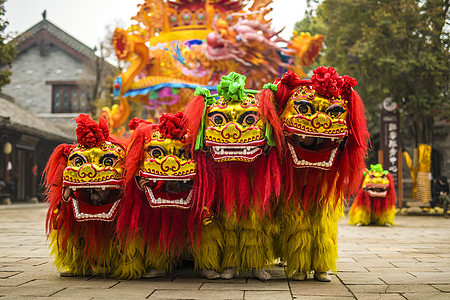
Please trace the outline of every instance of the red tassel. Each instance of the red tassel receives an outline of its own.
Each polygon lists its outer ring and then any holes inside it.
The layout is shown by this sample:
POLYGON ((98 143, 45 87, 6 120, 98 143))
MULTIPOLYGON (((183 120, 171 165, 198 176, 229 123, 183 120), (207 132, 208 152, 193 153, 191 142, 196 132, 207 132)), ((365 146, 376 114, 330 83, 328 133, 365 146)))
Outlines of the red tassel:
POLYGON ((194 153, 195 146, 195 142, 199 131, 202 120, 203 113, 205 108, 205 101, 204 97, 199 95, 194 97, 189 103, 185 110, 185 117, 187 121, 188 127, 188 131, 189 135, 187 141, 191 149, 191 153, 194 153))

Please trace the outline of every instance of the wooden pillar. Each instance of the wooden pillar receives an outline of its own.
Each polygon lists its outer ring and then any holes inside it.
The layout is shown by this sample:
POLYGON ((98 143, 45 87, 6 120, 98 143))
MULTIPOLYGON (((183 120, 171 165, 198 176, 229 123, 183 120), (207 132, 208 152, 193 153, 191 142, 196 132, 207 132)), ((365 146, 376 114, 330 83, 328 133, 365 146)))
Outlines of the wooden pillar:
POLYGON ((384 169, 383 162, 383 150, 380 149, 378 152, 378 163, 380 163, 383 167, 384 169))

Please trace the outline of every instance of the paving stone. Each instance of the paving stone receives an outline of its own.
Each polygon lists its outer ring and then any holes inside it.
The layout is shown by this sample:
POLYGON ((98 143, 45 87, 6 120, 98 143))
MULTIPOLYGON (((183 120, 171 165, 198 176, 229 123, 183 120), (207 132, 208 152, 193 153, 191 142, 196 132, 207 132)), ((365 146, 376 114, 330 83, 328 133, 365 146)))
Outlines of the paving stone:
POLYGON ((339 300, 356 299, 352 296, 353 297, 332 296, 309 296, 295 295, 294 293, 293 298, 293 299, 298 300, 339 300))
POLYGON ((89 277, 59 277, 59 279, 49 280, 35 280, 22 284, 19 288, 26 287, 46 287, 55 286, 69 288, 78 288, 101 289, 109 289, 115 287, 119 283, 117 280, 105 279, 101 279, 89 277))
POLYGON ((374 285, 370 284, 349 284, 345 286, 354 294, 377 293, 375 294, 384 294, 389 286, 390 285, 382 284, 378 284, 374 285))
POLYGON ((409 284, 405 285, 398 285, 392 284, 394 285, 389 285, 386 290, 387 293, 412 293, 410 292, 417 293, 434 293, 439 292, 433 286, 429 285, 424 285, 420 284, 410 285, 409 284))
POLYGON ((207 282, 200 288, 203 290, 260 290, 264 291, 265 290, 270 290, 285 291, 289 290, 289 286, 286 279, 282 280, 271 280, 267 282, 262 282, 258 280, 253 279, 245 283, 240 284, 232 283, 228 283, 222 280, 221 281, 207 282))
POLYGON ((364 293, 358 294, 360 293, 356 294, 355 295, 356 299, 367 300, 405 300, 405 298, 400 294, 382 294, 368 293, 364 293))
POLYGON ((416 257, 417 260, 422 263, 442 263, 443 261, 443 257, 433 254, 433 257, 416 257))
POLYGON ((339 257, 338 262, 342 264, 345 263, 356 263, 356 262, 353 258, 349 257, 339 257))
POLYGON ((147 288, 146 289, 144 285, 141 289, 110 289, 88 288, 79 288, 69 287, 59 291, 52 296, 61 297, 65 297, 70 299, 87 298, 94 298, 96 297, 104 299, 144 299, 150 295, 155 291, 151 288, 147 288))
POLYGON ((382 281, 381 281, 378 275, 370 273, 352 272, 341 272, 343 273, 338 273, 337 275, 344 284, 386 284, 382 281))
POLYGON ((159 280, 155 279, 145 279, 137 280, 121 281, 112 288, 118 291, 118 289, 123 290, 137 290, 142 288, 142 287, 154 289, 177 289, 194 290, 198 290, 205 284, 201 278, 194 278, 190 280, 177 281, 173 281, 167 280, 165 281, 159 280))
POLYGON ((213 290, 198 290, 194 291, 190 290, 189 291, 172 289, 170 290, 160 290, 158 289, 153 292, 148 299, 202 299, 200 300, 209 299, 219 300, 226 299, 243 299, 244 295, 244 291, 240 291, 232 290, 222 291, 218 292, 213 290))
POLYGON ((409 273, 418 272, 436 272, 440 271, 433 267, 428 267, 421 264, 422 265, 417 265, 414 267, 402 267, 404 268, 394 267, 387 268, 383 267, 380 268, 376 267, 366 267, 366 268, 369 272, 378 273, 388 273, 393 272, 393 268, 395 268, 395 272, 400 272, 404 273, 411 272, 409 273))
POLYGON ((290 281, 290 285, 292 293, 296 295, 310 295, 333 296, 352 296, 347 287, 339 281, 336 277, 332 276, 332 282, 319 282, 315 280, 310 279, 303 281, 290 281))
POLYGON ((276 300, 292 299, 291 293, 288 291, 245 291, 244 294, 244 299, 247 300, 271 300, 278 299, 276 300))
POLYGON ((441 283, 447 283, 449 282, 448 275, 450 274, 443 272, 411 272, 412 275, 416 277, 416 278, 415 282, 420 283, 434 284, 441 283))
POLYGON ((411 262, 405 262, 391 261, 390 263, 394 266, 398 268, 416 268, 422 266, 426 266, 435 268, 441 266, 441 264, 429 263, 422 263, 416 260, 415 260, 411 262))
POLYGON ((361 259, 355 258, 355 259, 359 265, 366 267, 379 267, 392 268, 392 264, 387 260, 383 260, 379 258, 378 259, 374 258, 368 259, 361 259))
POLYGON ((406 293, 402 295, 409 300, 424 300, 422 299, 431 300, 448 300, 450 297, 450 295, 449 294, 441 293, 432 293, 434 294, 426 293, 406 293))
POLYGON ((339 273, 344 272, 368 272, 368 270, 361 264, 355 262, 353 263, 338 263, 337 266, 339 273))
POLYGON ((415 283, 413 284, 420 283, 418 282, 416 277, 407 272, 392 272, 388 273, 372 273, 379 277, 382 281, 388 284, 398 284, 415 283))
POLYGON ((0 287, 0 296, 13 297, 27 298, 40 296, 43 297, 49 297, 61 290, 64 287, 59 287, 54 285, 52 286, 45 286, 41 287, 37 286, 32 287, 24 286, 19 287, 21 288, 11 287, 0 287))
POLYGON ((430 285, 432 286, 438 290, 442 292, 450 293, 450 284, 432 284, 434 285, 430 285))
POLYGON ((0 279, 5 279, 16 275, 21 273, 21 271, 6 271, 0 270, 0 279))
POLYGON ((378 299, 450 299, 450 249, 449 244, 450 222, 442 222, 442 218, 430 218, 426 216, 396 216, 397 225, 390 228, 371 226, 361 228, 346 224, 347 218, 343 220, 339 226, 339 234, 338 245, 340 258, 337 263, 338 273, 330 283, 322 283, 309 279, 303 282, 288 281, 285 277, 284 269, 275 265, 267 269, 274 279, 266 284, 250 277, 250 272, 244 272, 236 278, 229 280, 209 280, 199 277, 199 272, 188 269, 179 269, 164 277, 152 279, 121 281, 103 276, 67 278, 60 277, 50 256, 44 228, 46 206, 28 206, 5 209, 0 205, 0 295, 6 298, 61 299, 71 298, 84 299, 143 299, 147 297, 153 299, 256 299, 378 299))

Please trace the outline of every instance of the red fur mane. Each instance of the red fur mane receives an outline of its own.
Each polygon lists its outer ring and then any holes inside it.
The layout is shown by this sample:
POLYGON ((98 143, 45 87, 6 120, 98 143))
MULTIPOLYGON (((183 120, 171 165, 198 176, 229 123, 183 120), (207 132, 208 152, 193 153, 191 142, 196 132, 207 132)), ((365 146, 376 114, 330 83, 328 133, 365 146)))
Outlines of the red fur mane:
MULTIPOLYGON (((157 124, 140 123, 130 137, 128 147, 127 155, 124 166, 126 171, 125 180, 126 189, 121 208, 119 212, 117 223, 117 231, 120 237, 126 236, 125 243, 136 233, 141 232, 145 242, 152 247, 160 247, 165 251, 170 251, 172 255, 179 255, 186 244, 186 237, 190 242, 194 241, 194 233, 200 231, 196 229, 201 223, 201 212, 204 207, 194 202, 192 208, 187 210, 174 208, 151 208, 146 197, 144 192, 139 189, 135 180, 135 174, 139 169, 143 161, 144 153, 144 146, 151 138, 153 132, 165 127, 168 131, 164 133, 173 137, 183 137, 186 132, 186 125, 180 121, 185 119, 181 113, 173 115, 162 117, 163 122, 161 126, 157 124), (184 128, 178 127, 182 124, 184 128)), ((199 180, 196 179, 194 189, 199 188, 198 184, 199 180)))
POLYGON ((113 223, 97 221, 79 222, 75 220, 71 201, 65 202, 62 198, 63 187, 62 180, 64 170, 67 165, 68 158, 71 152, 76 146, 74 145, 60 144, 53 152, 49 159, 44 171, 42 180, 46 186, 45 191, 46 201, 49 205, 46 218, 46 232, 48 236, 54 230, 59 230, 61 234, 57 236, 56 245, 59 250, 67 251, 67 242, 70 236, 75 241, 81 239, 85 240, 84 246, 82 250, 83 256, 92 266, 99 263, 105 264, 107 262, 98 262, 98 257, 104 257, 109 248, 113 234, 114 227, 113 223))

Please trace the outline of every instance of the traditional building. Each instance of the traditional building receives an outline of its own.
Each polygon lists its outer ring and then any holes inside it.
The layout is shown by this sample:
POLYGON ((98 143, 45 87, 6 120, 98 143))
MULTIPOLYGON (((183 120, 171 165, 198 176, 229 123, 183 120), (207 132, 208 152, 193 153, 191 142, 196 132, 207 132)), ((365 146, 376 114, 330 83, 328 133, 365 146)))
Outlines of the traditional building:
POLYGON ((18 53, 12 65, 11 83, 3 88, 3 92, 15 98, 17 104, 41 117, 54 121, 61 126, 69 126, 69 128, 75 128, 74 118, 80 113, 87 113, 91 112, 92 101, 99 97, 99 86, 104 85, 103 81, 108 75, 113 77, 117 71, 115 67, 96 56, 95 51, 68 34, 46 19, 43 13, 44 18, 38 23, 11 41, 17 46, 18 53))
POLYGON ((108 76, 114 77, 117 69, 95 55, 95 51, 74 38, 46 19, 43 13, 44 19, 17 37, 11 42, 16 45, 18 52, 11 67, 12 75, 10 84, 3 87, 0 97, 0 202, 31 201, 41 200, 40 180, 46 163, 54 148, 60 143, 71 143, 76 140, 75 131, 76 125, 74 118, 80 113, 92 113, 92 103, 99 95, 99 86, 105 85, 102 81, 108 76))
POLYGON ((37 202, 41 198, 41 189, 39 183, 47 160, 55 147, 59 144, 64 142, 71 143, 74 139, 73 134, 68 134, 44 118, 38 118, 31 112, 22 108, 16 104, 13 98, 4 94, 0 94, 0 196, 0 203, 9 203, 19 201, 37 202))

